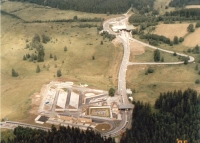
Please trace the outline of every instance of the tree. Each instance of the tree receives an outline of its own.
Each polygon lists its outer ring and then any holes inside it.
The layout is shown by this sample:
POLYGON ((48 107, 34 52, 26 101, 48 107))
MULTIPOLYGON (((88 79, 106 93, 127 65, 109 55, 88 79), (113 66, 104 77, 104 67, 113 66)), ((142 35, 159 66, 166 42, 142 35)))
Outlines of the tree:
POLYGON ((35 34, 35 35, 32 40, 32 43, 36 43, 35 42, 39 43, 40 42, 40 38, 38 34, 35 34))
POLYGON ((101 41, 101 45, 103 45, 103 41, 101 41))
POLYGON ((53 58, 52 54, 50 52, 50 58, 53 58))
POLYGON ((176 56, 177 56, 177 53, 175 51, 173 55, 176 56))
POLYGON ((57 77, 63 76, 62 75, 60 68, 58 71, 57 69, 57 77))
POLYGON ((177 36, 174 36, 174 44, 178 44, 179 41, 177 36))
POLYGON ((95 60, 95 56, 92 56, 92 60, 95 60))
POLYGON ((12 77, 16 77, 19 76, 18 72, 14 71, 16 70, 12 68, 12 77))
POLYGON ((67 51, 67 47, 65 45, 64 50, 65 51, 67 51))
POLYGON ((184 62, 185 65, 188 64, 188 59, 186 58, 185 57, 184 62))
POLYGON ((45 35, 44 33, 42 36, 42 43, 46 43, 50 41, 50 37, 45 35))
POLYGON ((198 64, 196 64, 195 70, 199 70, 198 64))
POLYGON ((36 73, 39 73, 40 72, 40 68, 38 64, 36 68, 36 73))
POLYGON ((54 55, 54 61, 58 60, 57 59, 56 55, 54 55))
POLYGON ((114 88, 110 88, 109 91, 109 96, 113 97, 115 93, 115 89, 114 88))
POLYGON ((149 67, 147 71, 149 73, 153 73, 154 71, 155 70, 151 67, 149 67))
POLYGON ((164 57, 162 57, 161 60, 161 62, 164 62, 164 57))
POLYGON ((200 76, 200 71, 198 73, 200 76))
POLYGON ((194 32, 194 25, 193 24, 189 24, 189 26, 187 28, 188 32, 194 32))
POLYGON ((24 54, 23 59, 24 60, 26 60, 26 56, 24 54))
POLYGON ((37 57, 37 61, 39 62, 43 62, 44 60, 45 52, 44 54, 44 49, 41 43, 37 49, 38 56, 37 57))
POLYGON ((200 21, 197 22, 195 27, 198 28, 200 27, 200 21))
POLYGON ((200 84, 200 79, 198 79, 194 82, 197 84, 200 84))
POLYGON ((182 38, 181 36, 179 39, 179 42, 183 42, 184 40, 183 36, 182 38))
POLYGON ((160 52, 157 48, 154 52, 154 60, 155 62, 159 62, 160 60, 160 52))
POLYGON ((76 20, 79 18, 76 16, 75 15, 73 19, 76 20))

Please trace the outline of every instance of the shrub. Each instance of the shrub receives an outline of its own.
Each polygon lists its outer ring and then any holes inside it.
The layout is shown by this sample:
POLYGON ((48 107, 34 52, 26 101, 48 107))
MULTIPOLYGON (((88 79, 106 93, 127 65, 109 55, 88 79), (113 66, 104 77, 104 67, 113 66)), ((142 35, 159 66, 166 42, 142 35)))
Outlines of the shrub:
POLYGON ((197 84, 200 84, 200 79, 198 79, 194 82, 197 84))
POLYGON ((149 72, 147 73, 153 73, 154 71, 154 69, 150 67, 149 67, 147 71, 149 72))

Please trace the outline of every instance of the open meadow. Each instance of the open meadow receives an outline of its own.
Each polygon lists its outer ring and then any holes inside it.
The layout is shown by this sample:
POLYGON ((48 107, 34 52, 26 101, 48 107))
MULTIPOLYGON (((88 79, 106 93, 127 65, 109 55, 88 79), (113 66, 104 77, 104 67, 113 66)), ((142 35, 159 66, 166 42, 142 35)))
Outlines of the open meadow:
MULTIPOLYGON (((2 99, 1 108, 1 117, 3 118, 7 117, 11 120, 20 120, 26 118, 28 115, 28 110, 30 109, 31 101, 30 96, 36 92, 40 92, 41 86, 53 80, 72 81, 78 84, 81 83, 87 84, 91 87, 107 90, 109 88, 117 85, 117 78, 119 66, 122 56, 122 45, 115 46, 107 39, 103 39, 103 37, 98 34, 97 27, 85 28, 75 27, 73 26, 78 26, 83 23, 77 22, 56 22, 34 23, 24 23, 22 20, 11 17, 10 15, 2 14, 1 17, 2 23, 1 44, 1 101, 2 99), (30 44, 35 34, 37 34, 41 37, 43 33, 51 38, 47 44, 43 44, 45 56, 44 57, 44 62, 31 62, 28 60, 22 60, 24 55, 37 53, 35 49, 31 50, 29 48, 25 48, 26 44, 30 44), (11 71, 13 67, 18 72, 19 76, 17 77, 11 77, 11 71), (62 76, 58 78, 57 73, 58 68, 61 70, 62 76), (41 71, 36 74, 36 68, 38 64, 41 71), (57 57, 57 61, 50 57, 50 54, 57 57), (63 51, 65 46, 67 47, 67 51, 63 51), (103 41, 103 45, 101 45, 101 41, 103 41)), ((24 4, 15 2, 19 5, 8 6, 9 2, 3 2, 1 9, 6 9, 7 12, 17 10, 12 13, 20 13, 28 5, 30 9, 37 9, 26 3, 24 4)), ((21 18, 26 18, 26 20, 34 20, 34 17, 38 17, 44 14, 32 12, 22 12, 27 15, 21 15, 21 18)), ((59 18, 72 18, 76 15, 79 17, 80 12, 75 12, 69 11, 69 16, 66 10, 65 13, 59 18)), ((86 17, 100 17, 103 15, 93 14, 82 14, 86 17)), ((100 26, 102 22, 92 22, 88 23, 100 26)), ((52 19, 51 14, 45 16, 45 20, 52 19)), ((49 10, 43 8, 45 14, 45 10, 49 10)), ((59 12, 61 10, 53 10, 59 12)))
MULTIPOLYGON (((151 48, 147 47, 144 46, 139 43, 135 42, 131 42, 130 47, 131 52, 130 53, 130 57, 129 61, 132 62, 154 62, 154 52, 155 50, 151 48)), ((164 62, 176 62, 181 61, 178 58, 178 56, 173 56, 173 54, 171 54, 164 52, 160 51, 160 56, 164 58, 164 62)))
POLYGON ((185 46, 192 47, 193 49, 196 45, 200 45, 200 28, 196 29, 195 30, 195 31, 187 36, 184 41, 183 44, 185 46))
POLYGON ((195 80, 199 78, 198 71, 195 70, 195 68, 196 64, 190 64, 186 65, 159 65, 155 66, 139 65, 129 66, 127 72, 127 79, 126 77, 127 83, 127 88, 129 88, 136 91, 133 93, 133 97, 135 101, 139 100, 145 102, 149 102, 153 105, 156 99, 159 95, 162 92, 166 92, 170 91, 179 90, 179 89, 184 90, 188 88, 192 88, 200 92, 199 84, 195 84, 195 80), (152 67, 155 71, 152 73, 147 74, 149 75, 145 75, 145 71, 149 68, 147 67, 152 67))
POLYGON ((172 39, 171 40, 175 39, 174 38, 174 36, 183 37, 188 33, 187 28, 189 25, 189 23, 183 23, 179 24, 161 24, 157 25, 155 30, 154 33, 154 34, 166 36, 165 37, 172 39))

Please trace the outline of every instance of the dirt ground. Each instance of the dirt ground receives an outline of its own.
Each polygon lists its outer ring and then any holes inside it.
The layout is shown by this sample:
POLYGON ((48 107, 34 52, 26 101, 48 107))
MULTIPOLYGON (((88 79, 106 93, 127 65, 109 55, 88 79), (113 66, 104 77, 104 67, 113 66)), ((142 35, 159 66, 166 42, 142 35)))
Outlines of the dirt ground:
POLYGON ((34 115, 38 115, 38 114, 40 107, 41 103, 44 98, 43 96, 46 89, 46 85, 43 85, 41 89, 40 93, 37 92, 30 96, 31 100, 31 110, 30 108, 29 113, 34 115))
POLYGON ((143 45, 138 43, 134 41, 129 41, 130 43, 130 56, 129 61, 134 62, 135 60, 137 55, 141 55, 141 54, 145 53, 145 49, 143 45))
POLYGON ((186 8, 200 8, 200 5, 187 5, 186 8))

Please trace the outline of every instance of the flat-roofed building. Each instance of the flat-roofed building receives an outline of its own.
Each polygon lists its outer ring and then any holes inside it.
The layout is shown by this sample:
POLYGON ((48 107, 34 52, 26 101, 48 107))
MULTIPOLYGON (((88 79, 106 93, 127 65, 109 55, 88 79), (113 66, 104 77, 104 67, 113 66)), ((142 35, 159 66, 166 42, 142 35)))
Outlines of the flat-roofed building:
POLYGON ((58 99, 56 105, 57 107, 62 108, 64 109, 66 104, 67 97, 67 93, 63 91, 60 91, 58 97, 58 99))
POLYGON ((71 92, 70 100, 69 105, 73 108, 78 109, 79 99, 79 94, 75 93, 76 92, 71 92))

